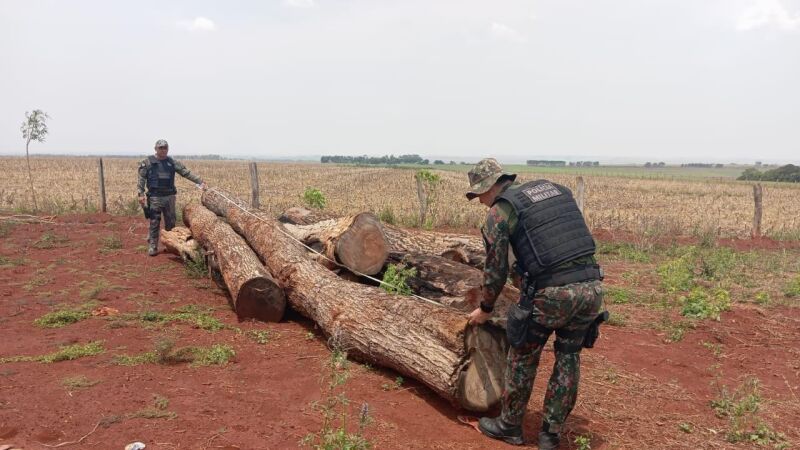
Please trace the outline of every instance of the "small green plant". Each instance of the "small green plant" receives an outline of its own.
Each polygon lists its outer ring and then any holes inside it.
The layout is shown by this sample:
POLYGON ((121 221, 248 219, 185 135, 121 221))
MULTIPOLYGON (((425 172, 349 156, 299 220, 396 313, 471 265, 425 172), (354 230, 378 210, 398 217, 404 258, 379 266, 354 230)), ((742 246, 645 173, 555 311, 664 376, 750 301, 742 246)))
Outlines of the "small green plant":
POLYGON ((25 258, 11 258, 3 256, 0 256, 0 268, 6 268, 20 266, 25 264, 25 258))
POLYGON ((190 362, 192 367, 215 365, 224 365, 235 355, 235 351, 229 346, 222 344, 216 344, 209 347, 175 347, 175 343, 172 339, 162 338, 157 341, 153 350, 136 355, 118 355, 113 358, 112 362, 119 365, 130 366, 145 364, 173 365, 190 362))
POLYGON ((227 364, 231 358, 235 357, 235 352, 233 348, 224 344, 215 344, 208 348, 198 347, 194 348, 194 353, 195 359, 191 366, 197 367, 199 366, 222 365, 227 364))
POLYGON ((413 293, 411 289, 407 284, 407 280, 416 276, 417 274, 416 268, 407 268, 401 264, 389 264, 384 274, 381 286, 386 292, 404 295, 410 295, 413 293))
POLYGON ((169 420, 177 417, 177 413, 166 410, 169 406, 169 399, 160 395, 154 394, 153 399, 153 406, 126 415, 125 418, 129 419, 133 418, 156 419, 165 419, 169 420))
POLYGON ((597 253, 600 255, 612 255, 617 256, 626 261, 637 263, 649 263, 651 259, 650 255, 632 243, 622 242, 599 242, 597 249, 597 253))
POLYGON ((732 393, 723 385, 718 397, 709 403, 719 418, 728 418, 729 423, 726 438, 730 443, 749 442, 759 445, 771 445, 775 448, 786 448, 787 443, 784 435, 774 431, 759 418, 758 414, 762 400, 760 392, 760 381, 754 377, 747 377, 732 393))
POLYGON ((607 322, 608 326, 622 327, 626 326, 627 322, 627 316, 618 312, 614 312, 612 315, 611 313, 607 322))
POLYGON ((113 233, 112 235, 104 237, 99 240, 100 247, 99 252, 103 253, 107 253, 112 252, 116 250, 122 249, 123 245, 121 240, 119 236, 113 233))
POLYGON ((109 284, 104 280, 96 280, 94 283, 84 287, 80 291, 80 296, 85 300, 93 300, 99 298, 101 293, 108 288, 109 288, 109 284))
POLYGON ((64 378, 61 383, 66 389, 71 390, 86 389, 95 386, 101 382, 98 380, 89 380, 85 375, 81 375, 77 376, 68 377, 64 378))
POLYGON ((76 323, 89 317, 90 313, 83 309, 63 309, 49 313, 48 313, 38 318, 34 321, 34 324, 40 327, 47 328, 59 328, 71 324, 76 323))
POLYGON ((700 287, 696 287, 687 296, 683 296, 679 299, 683 305, 681 314, 687 317, 697 319, 705 319, 710 318, 716 320, 720 320, 720 314, 721 312, 730 310, 730 294, 725 289, 716 289, 711 293, 700 287))
POLYGON ((623 304, 630 303, 633 298, 633 294, 630 290, 623 287, 614 286, 610 286, 606 288, 605 298, 609 300, 612 304, 623 304))
POLYGON ((664 317, 659 327, 667 333, 666 341, 671 343, 680 342, 684 337, 686 332, 695 326, 689 321, 682 320, 676 322, 668 317, 664 317))
POLYGON ((381 386, 382 390, 387 391, 400 389, 404 381, 404 380, 401 376, 397 376, 393 382, 391 383, 383 383, 381 386))
POLYGON ((310 331, 305 334, 305 339, 307 340, 311 340, 315 339, 316 335, 312 332, 310 331))
POLYGON ((170 313, 165 313, 157 311, 144 311, 132 317, 146 323, 163 324, 173 322, 178 322, 190 324, 195 328, 213 332, 226 328, 224 324, 211 315, 210 309, 201 306, 189 304, 175 309, 170 313))
POLYGON ((709 350, 713 353, 715 357, 719 358, 721 356, 722 352, 722 344, 716 343, 716 344, 709 342, 704 341, 702 344, 705 348, 709 350))
POLYGON ((313 188, 309 187, 303 192, 302 199, 306 205, 312 208, 320 209, 324 209, 326 205, 326 199, 324 195, 320 190, 313 188))
POLYGON ((46 231, 41 235, 39 239, 32 244, 32 246, 38 249, 50 249, 63 246, 70 239, 66 236, 57 235, 50 231, 46 231))
POLYGON ((370 444, 362 434, 371 421, 369 414, 369 406, 365 402, 360 406, 358 417, 358 425, 355 432, 349 432, 348 427, 350 401, 343 390, 343 386, 348 377, 349 365, 347 359, 347 352, 338 345, 334 338, 331 345, 332 355, 325 364, 325 374, 323 379, 327 396, 322 402, 315 402, 314 407, 322 413, 323 421, 321 429, 317 432, 306 435, 300 442, 302 446, 309 446, 318 450, 337 450, 341 449, 354 450, 365 450, 371 448, 370 444))
POLYGON ((396 224, 397 220, 393 211, 392 207, 385 207, 379 212, 378 216, 381 222, 392 225, 396 224))
POLYGON ((187 259, 185 265, 185 272, 188 278, 194 279, 198 279, 205 278, 209 272, 206 260, 202 258, 197 261, 191 259, 187 259))
POLYGON ((797 275, 785 286, 783 291, 785 296, 791 298, 796 297, 800 297, 800 275, 797 275))
POLYGON ((754 300, 756 304, 762 305, 769 305, 771 302, 771 298, 769 293, 767 292, 757 292, 754 300))
POLYGON ((16 356, 0 358, 0 364, 4 363, 21 362, 31 362, 50 363, 78 359, 84 357, 93 356, 104 352, 105 350, 101 341, 94 341, 86 344, 74 344, 61 347, 58 351, 44 355, 34 356, 16 356))
POLYGON ((693 259, 693 250, 678 258, 670 260, 658 266, 656 271, 661 279, 661 286, 666 292, 671 293, 683 291, 687 290, 694 286, 693 259))
POLYGON ((689 434, 693 432, 694 428, 691 423, 684 422, 679 424, 679 430, 685 433, 689 434))
POLYGON ((249 330, 244 334, 250 339, 258 344, 263 345, 269 343, 272 333, 268 330, 249 330))
POLYGON ((591 450, 591 441, 589 436, 581 435, 575 438, 574 442, 577 450, 591 450))
POLYGON ((429 229, 433 227, 438 211, 438 201, 439 187, 441 183, 441 177, 433 173, 426 169, 422 169, 417 172, 414 177, 416 181, 417 192, 419 203, 419 211, 418 222, 419 226, 429 229))

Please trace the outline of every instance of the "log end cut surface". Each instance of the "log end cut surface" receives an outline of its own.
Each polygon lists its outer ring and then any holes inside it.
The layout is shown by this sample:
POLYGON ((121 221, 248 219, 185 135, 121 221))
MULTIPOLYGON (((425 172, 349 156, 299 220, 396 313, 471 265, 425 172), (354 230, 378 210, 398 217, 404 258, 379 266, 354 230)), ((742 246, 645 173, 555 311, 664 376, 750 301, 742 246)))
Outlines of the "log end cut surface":
POLYGON ((460 395, 461 407, 468 410, 481 412, 489 410, 499 402, 503 391, 505 363, 508 347, 504 330, 490 325, 484 325, 477 327, 470 327, 466 332, 466 342, 470 355, 468 366, 461 374, 458 384, 460 395))
POLYGON ((286 303, 284 292, 275 282, 265 278, 253 278, 242 285, 239 291, 236 303, 236 312, 239 319, 255 319, 270 322, 278 322, 283 316, 286 303))
POLYGON ((384 235, 380 222, 372 213, 362 213, 355 217, 350 227, 340 236, 336 245, 336 256, 343 265, 368 275, 378 274, 388 257, 389 247, 384 235))

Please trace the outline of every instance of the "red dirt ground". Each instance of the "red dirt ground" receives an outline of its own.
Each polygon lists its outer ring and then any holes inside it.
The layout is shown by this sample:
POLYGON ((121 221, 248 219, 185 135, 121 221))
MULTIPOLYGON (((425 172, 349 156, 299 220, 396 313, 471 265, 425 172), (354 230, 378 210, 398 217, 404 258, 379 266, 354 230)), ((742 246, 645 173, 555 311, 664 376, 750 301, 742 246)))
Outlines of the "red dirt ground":
MULTIPOLYGON (((326 396, 322 381, 323 366, 331 356, 324 339, 311 323, 295 315, 278 324, 238 323, 224 296, 209 279, 188 280, 180 261, 164 253, 152 259, 144 253, 146 225, 143 219, 98 215, 60 217, 56 224, 18 225, 0 239, 0 255, 10 260, 25 259, 21 266, 0 265, 0 323, 3 335, 0 357, 46 354, 65 344, 103 340, 106 352, 96 356, 49 364, 26 362, 0 364, 0 444, 14 444, 27 450, 77 440, 95 430, 72 448, 121 449, 130 442, 143 441, 149 449, 267 449, 296 448, 304 435, 321 430, 322 416, 312 405, 326 396), (100 304, 128 313, 150 310, 169 311, 182 305, 197 304, 215 308, 214 316, 228 325, 246 330, 270 330, 272 339, 264 346, 233 330, 210 332, 179 323, 151 329, 135 324, 120 328, 108 326, 113 322, 95 317, 57 329, 38 328, 32 321, 61 304, 79 305, 87 301, 87 290, 100 279, 108 284, 96 297, 100 304), (152 349, 154 340, 167 334, 181 345, 229 344, 237 351, 234 360, 225 366, 198 367, 148 364, 129 367, 112 364, 113 355, 138 353, 152 349), (128 414, 152 406, 154 394, 170 400, 167 409, 178 414, 174 419, 131 418, 97 427, 104 418, 128 414), (100 383, 85 389, 69 390, 62 385, 63 378, 80 375, 100 383), (67 238, 54 248, 41 249, 31 246, 46 232, 67 238), (123 248, 102 253, 101 239, 114 235, 121 238, 123 248)), ((703 322, 678 343, 665 344, 665 334, 654 327, 606 327, 595 349, 585 351, 579 403, 569 420, 562 448, 578 448, 573 442, 578 435, 591 436, 591 449, 746 448, 725 442, 726 419, 716 418, 708 402, 718 396, 718 386, 736 387, 748 374, 760 378, 762 400, 760 418, 796 445, 800 440, 800 308, 776 307, 768 309, 736 305, 718 321, 703 322), (718 357, 703 343, 720 344, 718 357)), ((345 388, 352 407, 351 425, 355 424, 358 406, 367 401, 373 421, 364 432, 374 448, 449 449, 513 448, 486 438, 456 421, 460 412, 415 381, 406 379, 399 388, 386 388, 395 381, 396 373, 353 363, 345 388)), ((526 436, 533 448, 541 417, 539 411, 553 356, 550 349, 544 355, 525 425, 526 436)), ((612 284, 620 266, 609 264, 605 268, 612 284)))

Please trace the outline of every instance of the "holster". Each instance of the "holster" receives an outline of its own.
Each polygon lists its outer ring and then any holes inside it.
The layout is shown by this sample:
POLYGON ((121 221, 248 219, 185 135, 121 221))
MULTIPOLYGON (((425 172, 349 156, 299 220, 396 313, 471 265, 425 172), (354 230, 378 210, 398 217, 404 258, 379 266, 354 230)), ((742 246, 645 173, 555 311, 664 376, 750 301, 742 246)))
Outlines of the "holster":
POLYGON ((507 314, 506 332, 509 344, 515 348, 520 347, 528 341, 528 337, 533 305, 533 296, 535 292, 535 282, 529 281, 527 275, 523 280, 520 301, 509 308, 507 314))
POLYGON ((586 332, 583 343, 583 348, 593 348, 596 341, 599 336, 599 328, 602 323, 608 321, 610 314, 607 310, 598 315, 589 327, 586 332))
POLYGON ((142 206, 143 210, 144 216, 147 219, 151 219, 151 215, 152 215, 150 208, 150 198, 148 194, 146 203, 142 206))

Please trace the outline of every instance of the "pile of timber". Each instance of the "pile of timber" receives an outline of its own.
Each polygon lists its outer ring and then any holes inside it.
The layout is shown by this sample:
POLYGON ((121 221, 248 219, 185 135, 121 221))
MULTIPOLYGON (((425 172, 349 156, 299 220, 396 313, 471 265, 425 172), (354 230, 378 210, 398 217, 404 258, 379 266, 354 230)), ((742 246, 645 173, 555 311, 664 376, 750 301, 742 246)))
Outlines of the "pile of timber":
MULTIPOLYGON (((287 220, 287 215, 300 209, 288 210, 279 221, 224 191, 212 189, 202 193, 202 204, 188 204, 183 215, 191 235, 201 248, 200 253, 213 260, 232 298, 232 304, 239 315, 239 308, 266 308, 272 312, 280 297, 294 310, 316 323, 336 346, 347 351, 352 357, 395 370, 404 376, 418 380, 455 405, 474 411, 486 411, 498 403, 502 390, 507 346, 504 329, 493 325, 471 326, 466 313, 478 306, 482 272, 466 263, 476 263, 480 257, 473 236, 428 239, 429 232, 411 231, 385 225, 369 212, 345 217, 334 217, 308 212, 303 220, 287 220), (387 293, 366 276, 379 277, 388 264, 401 263, 417 269, 417 275, 407 282, 421 298, 387 293), (454 251, 463 257, 460 261, 451 255, 454 251), (258 288, 243 291, 250 284, 258 288)), ((503 295, 509 305, 519 293, 509 286, 503 295)))

